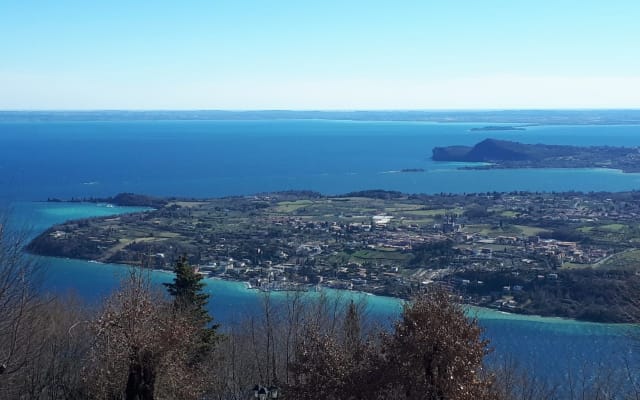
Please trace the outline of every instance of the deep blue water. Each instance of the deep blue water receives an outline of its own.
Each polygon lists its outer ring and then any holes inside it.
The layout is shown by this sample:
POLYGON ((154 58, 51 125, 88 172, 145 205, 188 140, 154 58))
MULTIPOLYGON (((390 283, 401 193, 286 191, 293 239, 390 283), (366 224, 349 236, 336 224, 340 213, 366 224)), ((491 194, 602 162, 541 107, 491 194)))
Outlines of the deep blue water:
MULTIPOLYGON (((460 171, 451 163, 435 163, 429 159, 432 147, 459 144, 473 144, 487 137, 501 138, 533 143, 640 146, 640 126, 552 126, 530 127, 525 131, 469 132, 470 128, 487 124, 457 124, 283 120, 279 121, 192 121, 0 123, 0 203, 10 206, 13 227, 35 234, 53 224, 67 219, 129 211, 124 209, 82 204, 41 203, 37 201, 52 197, 68 198, 73 197, 108 196, 125 191, 151 194, 205 197, 294 189, 310 189, 330 194, 376 188, 416 193, 509 191, 514 190, 560 191, 564 190, 609 191, 640 189, 640 175, 606 170, 522 170, 460 171), (425 173, 396 173, 402 168, 425 168, 425 173)), ((545 318, 511 316, 482 310, 479 315, 495 350, 494 357, 512 356, 537 374, 560 381, 567 368, 596 370, 600 364, 610 369, 620 367, 623 358, 638 357, 622 327, 545 318)), ((42 259, 49 269, 44 289, 56 293, 75 292, 89 302, 99 301, 116 288, 125 271, 123 267, 57 259, 42 259)), ((258 295, 236 282, 210 281, 208 287, 213 296, 211 311, 223 324, 255 309, 260 300, 258 295)), ((396 299, 368 296, 372 316, 389 321, 398 315, 400 304, 396 299)), ((172 278, 168 273, 154 273, 154 280, 161 282, 172 278)))
POLYGON ((435 163, 429 160, 433 146, 475 143, 487 137, 561 144, 589 144, 640 145, 640 126, 561 126, 529 127, 527 131, 469 132, 469 128, 483 124, 454 124, 379 122, 310 121, 283 120, 279 121, 192 121, 0 123, 0 200, 41 200, 47 197, 104 196, 124 191, 163 195, 219 196, 291 189, 311 189, 330 194, 375 188, 389 189, 415 193, 508 191, 513 190, 626 190, 640 188, 640 175, 601 170, 527 170, 459 171, 450 163, 435 163), (425 168, 426 173, 391 173, 404 168, 425 168))

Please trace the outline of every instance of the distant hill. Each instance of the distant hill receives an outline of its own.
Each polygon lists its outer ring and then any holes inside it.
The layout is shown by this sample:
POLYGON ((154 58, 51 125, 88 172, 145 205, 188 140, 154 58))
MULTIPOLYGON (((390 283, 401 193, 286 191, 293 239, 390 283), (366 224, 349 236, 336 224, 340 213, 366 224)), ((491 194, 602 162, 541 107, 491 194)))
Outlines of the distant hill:
POLYGON ((486 139, 473 146, 459 146, 437 147, 432 149, 432 160, 437 161, 476 162, 492 163, 489 165, 464 168, 482 169, 505 168, 608 168, 619 169, 625 172, 640 172, 640 152, 638 148, 599 146, 588 147, 578 146, 538 144, 527 144, 511 141, 492 139, 486 139))
POLYGON ((493 139, 486 139, 473 146, 461 146, 439 147, 433 149, 433 159, 437 161, 495 162, 506 161, 515 161, 540 160, 551 157, 568 156, 572 156, 584 152, 584 148, 576 146, 570 146, 535 144, 533 145, 510 141, 493 139))

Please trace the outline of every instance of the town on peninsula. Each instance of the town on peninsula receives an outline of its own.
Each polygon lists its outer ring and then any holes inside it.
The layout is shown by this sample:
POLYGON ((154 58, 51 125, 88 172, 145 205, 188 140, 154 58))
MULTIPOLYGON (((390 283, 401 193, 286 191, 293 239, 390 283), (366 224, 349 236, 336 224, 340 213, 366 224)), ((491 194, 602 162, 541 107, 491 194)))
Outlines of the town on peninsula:
POLYGON ((261 290, 307 290, 322 287, 357 290, 376 294, 408 298, 426 285, 437 284, 454 289, 466 303, 519 313, 566 317, 589 321, 627 322, 639 305, 632 302, 640 287, 640 192, 604 193, 532 193, 528 192, 422 195, 376 190, 332 196, 306 191, 284 192, 212 199, 160 198, 123 193, 112 198, 84 200, 129 206, 147 206, 150 210, 121 215, 69 221, 49 228, 30 243, 26 249, 35 254, 171 269, 175 260, 183 254, 207 276, 244 281, 261 290))

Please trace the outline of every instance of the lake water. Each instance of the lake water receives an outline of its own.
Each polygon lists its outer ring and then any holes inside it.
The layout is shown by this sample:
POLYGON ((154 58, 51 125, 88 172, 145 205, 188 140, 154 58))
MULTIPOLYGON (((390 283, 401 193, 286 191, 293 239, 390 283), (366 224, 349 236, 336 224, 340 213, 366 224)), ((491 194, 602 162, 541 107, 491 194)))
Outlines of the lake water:
POLYGON ((364 189, 380 188, 415 193, 507 191, 516 190, 551 191, 574 190, 627 190, 640 188, 640 174, 628 174, 605 170, 519 170, 460 171, 456 164, 431 162, 432 147, 459 144, 473 144, 487 137, 558 144, 604 144, 634 146, 640 145, 640 128, 636 126, 555 126, 529 127, 526 131, 470 132, 470 128, 483 124, 453 124, 374 122, 309 121, 284 120, 280 121, 192 121, 0 123, 0 200, 42 200, 48 197, 105 196, 124 191, 163 195, 216 196, 294 189, 313 189, 330 195, 364 189), (392 173, 405 168, 425 168, 425 173, 392 173))
MULTIPOLYGON (((124 192, 202 197, 231 195, 290 189, 310 189, 329 194, 376 188, 416 193, 509 191, 516 190, 551 191, 615 191, 640 189, 640 175, 607 170, 520 170, 462 171, 453 163, 437 163, 430 160, 432 147, 459 144, 471 145, 488 137, 533 143, 640 146, 640 126, 550 126, 530 127, 525 131, 469 132, 470 128, 486 124, 457 124, 278 120, 273 121, 24 122, 18 123, 0 122, 0 203, 10 208, 12 229, 36 233, 55 223, 70 219, 136 210, 103 205, 46 203, 38 202, 49 197, 99 197, 124 192), (397 173, 402 168, 424 168, 424 173, 397 173)), ((480 309, 478 315, 495 350, 493 358, 512 356, 535 373, 559 382, 568 369, 620 368, 624 359, 639 359, 624 327, 547 318, 514 316, 480 309)), ((99 301, 117 286, 125 269, 120 266, 44 258, 49 270, 44 289, 56 293, 75 292, 89 302, 99 301)), ((258 293, 246 289, 243 283, 210 280, 206 289, 212 293, 211 312, 223 324, 255 309, 260 300, 258 293)), ((372 316, 387 321, 398 316, 400 301, 390 298, 367 296, 372 316)), ((170 280, 171 274, 156 272, 153 277, 160 282, 170 280)))

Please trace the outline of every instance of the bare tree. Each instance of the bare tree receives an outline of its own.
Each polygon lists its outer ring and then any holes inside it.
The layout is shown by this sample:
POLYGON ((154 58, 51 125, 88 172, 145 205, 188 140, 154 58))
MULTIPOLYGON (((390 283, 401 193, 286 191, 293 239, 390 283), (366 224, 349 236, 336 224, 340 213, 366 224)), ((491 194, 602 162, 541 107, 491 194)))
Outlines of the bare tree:
POLYGON ((11 398, 19 394, 18 390, 23 390, 25 382, 25 374, 31 364, 44 350, 44 343, 36 338, 44 327, 44 322, 40 316, 40 309, 47 303, 37 296, 37 286, 40 270, 33 260, 25 256, 22 251, 25 241, 25 235, 9 231, 7 227, 7 219, 3 217, 0 222, 0 397, 11 398))
POLYGON ((338 400, 374 398, 373 386, 378 379, 375 364, 377 360, 377 347, 362 335, 362 316, 355 302, 350 302, 339 314, 331 307, 329 316, 335 318, 335 322, 325 326, 320 325, 326 322, 324 318, 311 321, 304 326, 304 334, 296 349, 296 360, 288 366, 293 378, 286 387, 287 397, 298 399, 315 399, 321 397, 327 399, 338 400))
MULTIPOLYGON (((207 394, 208 397, 219 399, 246 399, 248 390, 257 384, 268 386, 290 387, 299 375, 297 368, 301 343, 308 343, 312 337, 335 337, 336 342, 342 347, 347 337, 355 337, 359 333, 348 335, 343 332, 346 326, 354 326, 344 321, 346 311, 351 305, 359 314, 353 318, 359 325, 363 320, 365 305, 364 301, 351 304, 340 296, 329 296, 325 293, 312 295, 298 291, 277 294, 278 300, 270 293, 262 293, 260 312, 248 315, 242 320, 227 327, 223 338, 215 352, 214 362, 217 373, 207 394)), ((363 327, 354 327, 354 331, 365 332, 363 327)), ((297 398, 290 394, 288 398, 297 398)))
POLYGON ((198 398, 204 389, 204 372, 201 363, 194 363, 194 353, 199 347, 203 326, 194 323, 192 318, 179 313, 161 293, 152 288, 146 270, 131 269, 127 280, 121 289, 108 300, 103 310, 92 325, 94 340, 84 374, 86 382, 90 382, 89 392, 97 398, 125 398, 129 400, 148 400, 164 398, 170 399, 175 398, 185 399, 198 398))
POLYGON ((0 372, 5 379, 19 372, 28 362, 31 356, 39 352, 38 344, 33 341, 30 332, 38 331, 41 327, 35 316, 44 302, 37 296, 37 280, 40 271, 37 265, 23 254, 22 250, 25 243, 24 235, 9 232, 7 228, 6 219, 3 218, 0 223, 0 372))
POLYGON ((395 398, 408 399, 457 399, 482 399, 497 398, 491 377, 484 373, 483 360, 488 351, 488 342, 481 337, 482 331, 476 319, 470 319, 464 312, 463 308, 447 290, 434 289, 420 295, 411 302, 406 304, 393 333, 384 335, 382 340, 383 364, 385 380, 383 391, 389 391, 395 398))
POLYGON ((481 330, 476 321, 467 317, 462 307, 451 299, 449 293, 438 290, 420 296, 406 306, 393 332, 365 338, 359 332, 361 326, 356 308, 352 303, 343 314, 342 335, 312 323, 306 327, 304 339, 298 347, 296 361, 292 367, 295 378, 292 384, 287 387, 287 394, 296 399, 314 399, 319 397, 336 400, 377 399, 456 399, 493 399, 499 397, 493 386, 493 378, 483 371, 483 360, 488 351, 486 341, 481 338, 481 330))
POLYGON ((80 323, 87 318, 82 308, 77 301, 69 299, 63 300, 44 295, 40 287, 43 269, 34 259, 24 254, 23 250, 27 237, 25 233, 7 230, 7 218, 1 218, 0 223, 0 399, 72 399, 81 396, 79 366, 87 348, 84 344, 87 340, 85 326, 80 323))
MULTIPOLYGON (((497 364, 493 366, 492 371, 496 379, 495 384, 495 389, 501 399, 524 400, 551 400, 559 398, 559 389, 556 385, 552 385, 538 378, 528 370, 522 367, 513 357, 505 356, 497 364)), ((573 376, 569 375, 566 382, 570 392, 572 390, 573 376)))

